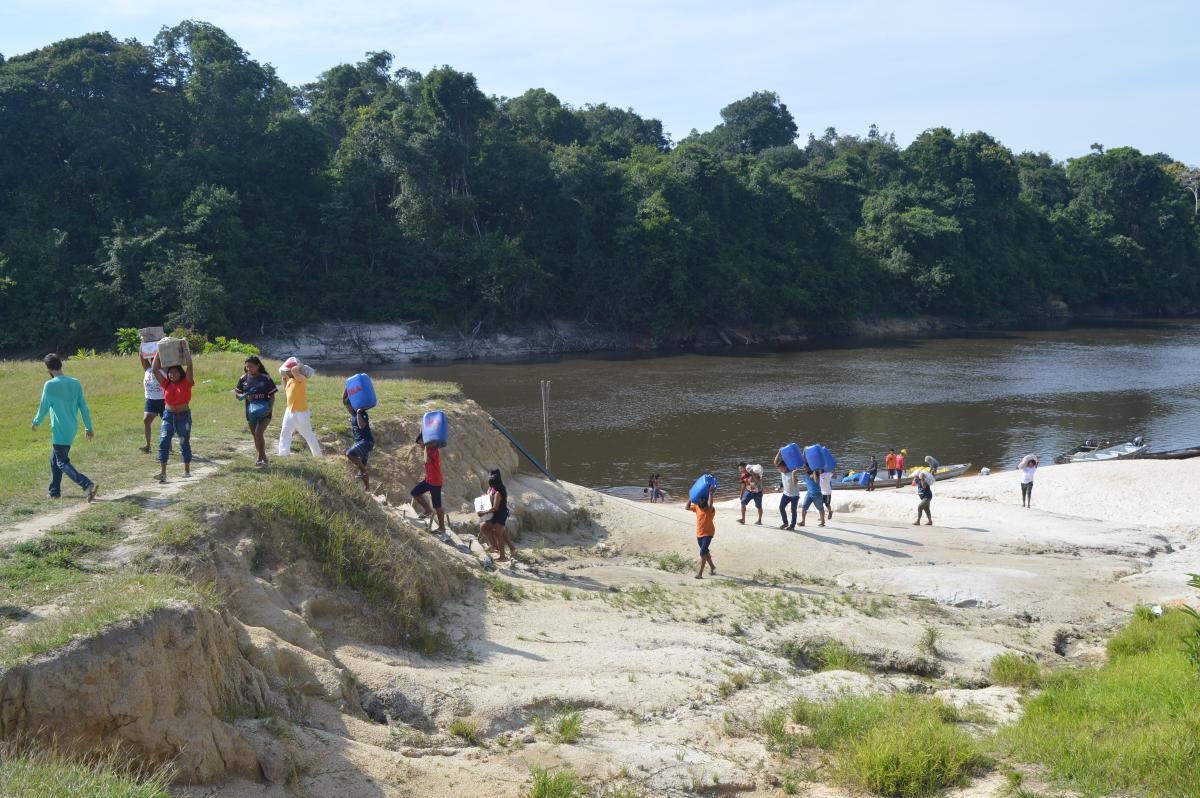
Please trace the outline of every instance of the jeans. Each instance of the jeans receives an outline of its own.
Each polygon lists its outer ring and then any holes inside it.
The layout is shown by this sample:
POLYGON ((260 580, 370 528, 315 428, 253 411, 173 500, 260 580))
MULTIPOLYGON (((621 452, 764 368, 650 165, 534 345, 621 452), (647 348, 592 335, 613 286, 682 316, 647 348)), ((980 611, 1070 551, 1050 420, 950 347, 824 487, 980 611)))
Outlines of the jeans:
POLYGON ((794 527, 796 523, 797 508, 799 501, 799 495, 791 496, 785 494, 781 496, 779 507, 783 523, 789 524, 786 509, 790 503, 791 517, 790 525, 794 527))
POLYGON ((192 459, 192 453, 190 443, 190 437, 192 422, 190 410, 182 411, 165 410, 160 431, 160 435, 158 459, 162 463, 168 462, 171 446, 172 437, 178 434, 183 462, 188 465, 192 459))
POLYGON ((54 445, 50 459, 51 481, 48 488, 49 497, 58 498, 61 494, 61 479, 64 474, 86 491, 91 487, 92 481, 87 477, 76 470, 69 460, 70 445, 54 445))

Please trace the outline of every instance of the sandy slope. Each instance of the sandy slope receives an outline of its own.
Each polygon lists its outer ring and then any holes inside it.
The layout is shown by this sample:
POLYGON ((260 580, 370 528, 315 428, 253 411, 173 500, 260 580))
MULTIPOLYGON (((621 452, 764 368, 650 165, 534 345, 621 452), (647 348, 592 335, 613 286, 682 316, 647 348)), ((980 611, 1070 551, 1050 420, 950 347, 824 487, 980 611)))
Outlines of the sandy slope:
MULTIPOLYGON (((1200 478, 1199 460, 1181 463, 1134 462, 1048 468, 1039 473, 1033 510, 1022 510, 1013 474, 966 478, 937 486, 933 510, 938 526, 911 526, 915 500, 911 490, 837 494, 835 518, 824 529, 778 530, 777 499, 767 497, 764 526, 739 525, 733 507, 721 507, 713 552, 720 575, 702 580, 658 567, 657 558, 675 553, 694 563, 693 516, 678 505, 647 505, 606 497, 576 486, 523 482, 545 502, 586 509, 592 524, 576 531, 523 536, 523 564, 498 573, 524 595, 515 601, 478 589, 443 610, 440 619, 454 652, 430 660, 406 650, 364 644, 324 628, 328 650, 387 708, 391 727, 337 719, 295 732, 316 763, 286 788, 240 783, 188 792, 193 795, 475 796, 493 798, 526 794, 531 766, 570 766, 594 784, 627 785, 647 795, 745 794, 779 796, 782 771, 818 763, 813 757, 784 761, 767 751, 756 726, 759 716, 800 696, 826 697, 848 690, 932 690, 950 702, 983 706, 997 722, 1009 721, 1020 709, 1012 688, 981 688, 990 658, 1007 649, 1027 652, 1052 665, 1094 658, 1103 638, 1137 604, 1190 596, 1185 574, 1200 569, 1190 485, 1200 478), (782 654, 822 637, 841 641, 873 662, 873 673, 806 670, 782 654), (582 712, 584 732, 573 745, 553 740, 555 717, 570 708, 582 712), (467 747, 445 732, 454 719, 476 723, 484 745, 467 747), (918 642, 929 625, 940 630, 936 656, 918 650, 918 642), (323 772, 320 758, 336 748, 340 770, 323 772)), ((969 798, 1003 795, 1001 774, 992 774, 950 795, 969 798)), ((812 784, 803 793, 828 798, 849 795, 834 786, 812 784)))

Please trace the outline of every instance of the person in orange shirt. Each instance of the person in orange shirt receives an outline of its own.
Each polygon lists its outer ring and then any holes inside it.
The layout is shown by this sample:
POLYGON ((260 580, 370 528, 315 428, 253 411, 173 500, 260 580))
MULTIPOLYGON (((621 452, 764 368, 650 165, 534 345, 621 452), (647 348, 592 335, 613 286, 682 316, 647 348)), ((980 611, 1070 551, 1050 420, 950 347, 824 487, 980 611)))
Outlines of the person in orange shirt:
POLYGON ((889 480, 896 476, 895 472, 896 466, 896 454, 894 448, 889 448, 888 454, 886 455, 885 462, 885 466, 889 480))
POLYGON ((895 466, 896 470, 897 487, 900 487, 905 474, 907 450, 902 448, 896 458, 895 466))
POLYGON ((715 511, 711 493, 699 505, 688 501, 686 508, 693 511, 696 515, 696 535, 700 553, 700 564, 699 571, 695 577, 697 579, 702 579, 706 562, 710 569, 710 576, 715 574, 715 568, 710 552, 710 547, 715 531, 715 511))

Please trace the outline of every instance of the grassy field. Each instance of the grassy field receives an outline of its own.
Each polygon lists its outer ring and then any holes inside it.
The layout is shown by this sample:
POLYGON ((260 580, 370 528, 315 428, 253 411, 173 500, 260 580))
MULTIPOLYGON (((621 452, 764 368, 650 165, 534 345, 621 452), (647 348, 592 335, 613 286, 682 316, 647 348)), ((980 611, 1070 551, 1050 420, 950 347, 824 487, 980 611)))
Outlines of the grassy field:
MULTIPOLYGON (((106 491, 151 483, 157 472, 156 454, 139 451, 143 441, 142 413, 144 400, 140 362, 136 357, 103 356, 66 362, 64 372, 82 381, 96 431, 95 439, 88 444, 81 431, 71 452, 72 462, 106 491)), ((48 420, 35 432, 29 429, 48 373, 38 361, 0 361, 0 526, 58 505, 45 497, 49 476, 50 433, 48 420)), ((196 462, 226 458, 235 451, 253 446, 245 426, 243 405, 230 393, 241 373, 244 356, 229 352, 196 356, 196 380, 192 403, 193 421, 192 445, 196 462)), ((392 417, 415 413, 423 401, 461 398, 461 391, 454 384, 409 380, 382 380, 375 383, 382 414, 392 417)), ((310 383, 309 395, 314 427, 320 437, 333 430, 348 435, 346 417, 340 403, 344 380, 317 375, 310 383)), ((268 433, 268 454, 272 455, 283 413, 282 395, 268 433)), ((64 479, 63 502, 82 502, 82 491, 64 479)), ((169 467, 169 475, 182 473, 177 454, 169 467)), ((264 360, 270 373, 277 378, 278 361, 264 360)), ((302 445, 297 435, 296 450, 302 445)))

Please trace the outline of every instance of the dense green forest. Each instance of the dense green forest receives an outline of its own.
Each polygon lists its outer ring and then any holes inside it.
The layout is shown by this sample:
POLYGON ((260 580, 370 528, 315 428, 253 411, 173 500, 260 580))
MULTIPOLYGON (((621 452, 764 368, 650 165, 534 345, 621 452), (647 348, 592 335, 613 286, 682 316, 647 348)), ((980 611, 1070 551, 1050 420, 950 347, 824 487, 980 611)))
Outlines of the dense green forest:
POLYGON ((161 322, 250 335, 278 321, 407 319, 457 327, 551 318, 585 319, 658 337, 707 322, 766 326, 787 321, 937 313, 978 319, 1037 310, 1060 300, 1072 307, 1166 314, 1200 307, 1200 233, 1196 212, 1197 173, 1165 155, 1094 145, 1092 154, 1060 164, 1044 154, 1015 154, 986 133, 930 128, 904 149, 874 128, 861 138, 827 130, 798 147, 796 121, 773 92, 756 92, 721 109, 722 124, 671 143, 657 120, 604 104, 571 107, 541 88, 514 98, 487 97, 472 76, 445 66, 423 73, 395 66, 389 52, 369 53, 362 63, 334 66, 309 85, 290 87, 212 24, 187 22, 162 31, 150 45, 93 33, 0 62, 0 351, 109 340, 116 327, 161 322))

